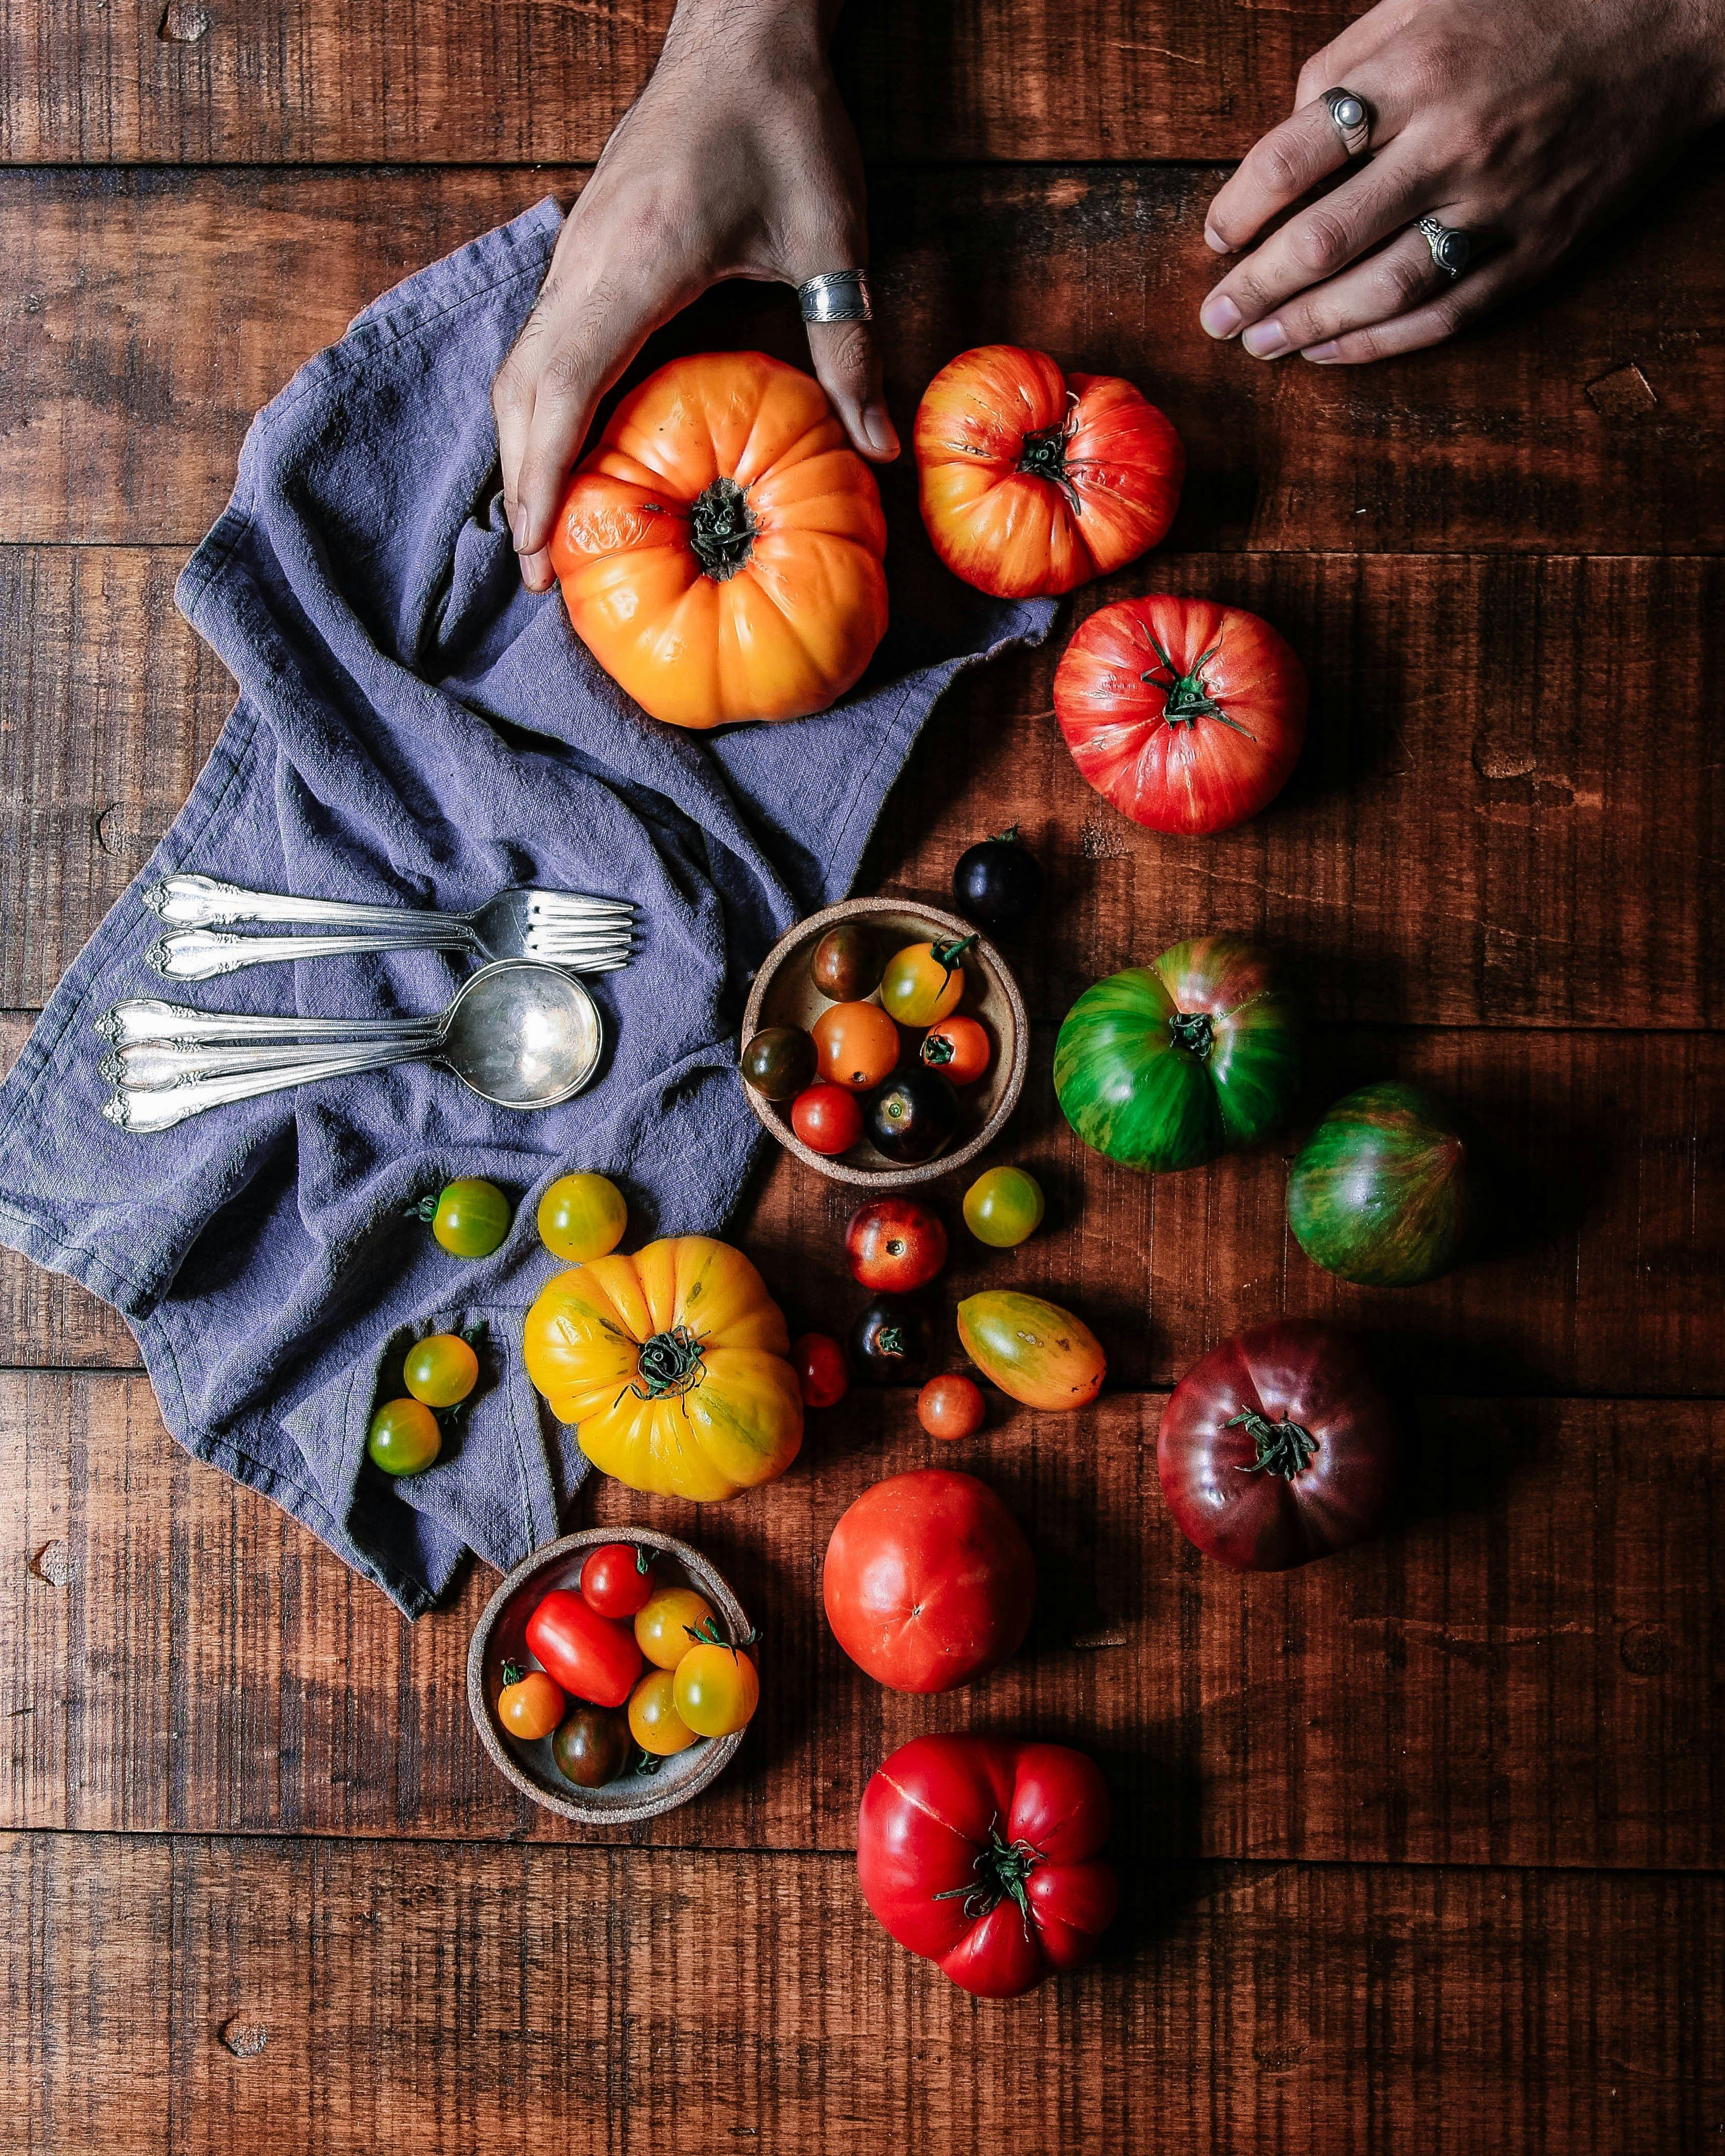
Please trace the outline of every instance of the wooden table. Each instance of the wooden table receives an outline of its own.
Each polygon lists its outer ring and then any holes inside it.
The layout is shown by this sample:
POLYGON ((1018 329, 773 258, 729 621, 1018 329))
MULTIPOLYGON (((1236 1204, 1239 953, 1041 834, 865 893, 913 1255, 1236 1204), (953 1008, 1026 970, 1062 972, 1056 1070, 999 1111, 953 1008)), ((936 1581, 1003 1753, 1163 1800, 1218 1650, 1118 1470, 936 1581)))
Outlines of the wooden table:
MULTIPOLYGON (((1317 686, 1312 746, 1287 796, 1256 824, 1200 844, 1130 828, 1079 782, 1050 720, 1050 655, 1014 658, 947 700, 887 808, 867 875, 886 890, 938 897, 961 845, 1016 815, 1049 867, 1050 898, 1023 966, 1038 1053, 1010 1149, 1047 1180, 1055 1219, 1012 1270, 1082 1309, 1106 1338, 1116 1385, 1092 1414, 1004 1419, 965 1454, 1033 1526, 1045 1591, 1029 1651, 974 1695, 922 1703, 880 1693, 824 1636, 815 1583, 830 1523, 870 1481, 932 1456, 906 1398, 858 1400, 821 1421, 788 1480, 701 1518, 699 1536, 767 1611, 768 1702, 738 1766, 709 1799, 634 1835, 575 1835, 512 1799, 468 1727, 462 1654, 489 1578, 414 1628, 271 1507, 177 1451, 113 1314, 15 1260, 1 1264, 0 1620, 7 1964, 0 2146, 42 2151, 1678 2151, 1725 2133, 1725 1769, 1722 1769, 1725 1110, 1725 174, 1704 148, 1642 216, 1516 316, 1444 353, 1361 373, 1258 365, 1198 334, 1203 204, 1349 8, 1336 0, 855 0, 844 64, 865 140, 895 412, 964 343, 1005 337, 1137 378, 1178 422, 1193 472, 1170 545, 1078 605, 1163 584, 1268 612, 1307 655, 1317 686), (1050 1028, 1088 979, 1205 926, 1258 932, 1290 953, 1321 1017, 1311 1106, 1368 1076, 1400 1072, 1466 1100, 1498 1135, 1517 1179, 1511 1242, 1446 1281, 1394 1296, 1342 1287, 1290 1245, 1276 1154, 1145 1183, 1081 1153, 1050 1097, 1050 1028), (883 1752, 917 1730, 978 1723, 1073 1738, 1098 1751, 1122 1791, 1127 1909, 1100 1967, 1009 2009, 972 2002, 889 1944, 858 1898, 851 1851, 859 1791, 883 1752), (1217 1338, 1278 1309, 1338 1317, 1389 1336, 1423 1437, 1404 1516, 1379 1543, 1291 1578, 1224 1577, 1171 1529, 1149 1452, 1165 1389, 1217 1338)), ((225 499, 248 416, 381 287, 551 190, 571 194, 652 60, 669 3, 346 8, 334 0, 0 0, 0 1003, 8 1049, 170 822, 222 722, 231 687, 171 607, 175 571, 225 499)), ((842 1297, 839 1192, 781 1163, 752 1199, 746 1240, 805 1314, 842 1297)), ((676 336, 797 348, 786 295, 717 295, 676 336)), ((605 1488, 584 1509, 620 1522, 641 1508, 605 1488)))

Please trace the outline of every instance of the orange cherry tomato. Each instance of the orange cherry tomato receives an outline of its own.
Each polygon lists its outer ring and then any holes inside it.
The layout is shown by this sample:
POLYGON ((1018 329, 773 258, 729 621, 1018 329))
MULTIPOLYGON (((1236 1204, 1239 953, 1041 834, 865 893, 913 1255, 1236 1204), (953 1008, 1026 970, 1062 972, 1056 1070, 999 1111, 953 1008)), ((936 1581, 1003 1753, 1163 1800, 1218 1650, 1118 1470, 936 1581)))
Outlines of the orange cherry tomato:
POLYGON ((936 550, 949 569, 978 588, 1001 598, 1060 593, 1126 564, 1162 538, 1173 519, 1184 470, 1183 450, 1173 425, 1133 385, 1119 378, 1064 373, 1047 354, 1007 346, 989 346, 961 354, 935 377, 918 408, 913 434, 923 518, 936 550))
POLYGON ((919 1060, 956 1086, 972 1084, 986 1074, 992 1059, 992 1045, 985 1029, 976 1020, 967 1016, 951 1015, 936 1023, 925 1034, 919 1050, 919 1060))
POLYGON ((956 1373, 936 1377, 923 1386, 918 1396, 917 1411, 922 1427, 932 1437, 950 1442, 969 1437, 982 1427, 985 1414, 985 1399, 979 1388, 969 1378, 956 1373))
POLYGON ((853 1091, 871 1091, 891 1075, 899 1060, 901 1044, 897 1029, 887 1011, 874 1003, 855 1002, 831 1005, 812 1027, 820 1079, 853 1091))
POLYGON ((515 1662, 506 1662, 503 1671, 504 1684, 497 1700, 498 1717, 510 1735, 523 1741, 534 1741, 552 1734, 562 1720, 567 1704, 564 1692, 547 1673, 540 1670, 526 1670, 515 1662))
POLYGON ((820 386, 809 375, 756 352, 687 357, 664 366, 620 402, 597 447, 578 468, 558 512, 549 553, 575 631, 604 669, 655 719, 702 729, 738 721, 790 719, 825 710, 860 676, 886 628, 886 526, 874 475, 852 449, 820 386))

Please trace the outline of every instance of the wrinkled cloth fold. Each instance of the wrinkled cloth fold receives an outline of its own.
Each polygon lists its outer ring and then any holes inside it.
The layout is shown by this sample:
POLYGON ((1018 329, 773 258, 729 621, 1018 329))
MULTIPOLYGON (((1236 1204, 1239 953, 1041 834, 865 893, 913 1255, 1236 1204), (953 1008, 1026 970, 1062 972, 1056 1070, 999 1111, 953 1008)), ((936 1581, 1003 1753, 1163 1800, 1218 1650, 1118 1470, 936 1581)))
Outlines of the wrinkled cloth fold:
POLYGON ((501 506, 488 385, 537 292, 562 220, 549 200, 413 277, 368 308, 259 416, 245 439, 234 497, 181 577, 178 603, 236 677, 239 698, 174 828, 63 979, 0 1094, 0 1240, 115 1304, 136 1333, 169 1430, 193 1452, 280 1503, 413 1616, 444 1592, 466 1549, 504 1568, 553 1533, 586 1466, 571 1433, 546 1417, 519 1362, 521 1314, 555 1266, 536 1235, 538 1194, 572 1168, 610 1174, 629 1199, 632 1237, 718 1229, 735 1205, 762 1135, 737 1082, 735 1032, 747 975, 778 932, 848 891, 882 801, 937 696, 961 668, 1047 632, 1052 607, 893 589, 894 627, 859 689, 817 719, 694 737, 647 720, 578 644, 559 600, 522 590, 501 506), (516 883, 627 897, 641 907, 642 945, 629 969, 590 980, 607 1044, 596 1082, 564 1106, 526 1116, 488 1106, 444 1071, 420 1065, 329 1081, 210 1112, 156 1137, 128 1136, 105 1122, 96 1019, 118 998, 158 994, 213 1009, 380 1017, 440 1010, 470 969, 442 953, 394 953, 260 968, 194 988, 165 988, 144 959, 160 925, 141 892, 177 870, 303 896, 465 910, 516 883), (484 1321, 491 1342, 470 1415, 428 1471, 392 1483, 366 1460, 368 1422, 414 1337, 484 1321), (444 1253, 408 1209, 456 1174, 490 1177, 516 1204, 513 1229, 496 1255, 466 1262, 444 1253))

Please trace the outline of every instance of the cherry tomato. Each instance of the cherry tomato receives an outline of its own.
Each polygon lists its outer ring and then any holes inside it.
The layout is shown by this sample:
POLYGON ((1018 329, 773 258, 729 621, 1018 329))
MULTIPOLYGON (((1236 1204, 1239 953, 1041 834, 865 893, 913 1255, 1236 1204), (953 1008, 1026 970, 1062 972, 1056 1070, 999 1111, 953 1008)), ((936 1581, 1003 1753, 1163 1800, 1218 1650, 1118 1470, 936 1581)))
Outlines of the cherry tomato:
POLYGON ((674 1674, 670 1669, 651 1669, 634 1689, 628 1703, 628 1722, 631 1735, 644 1751, 657 1758, 678 1754, 696 1741, 695 1732, 683 1721, 675 1707, 674 1674))
POLYGON ((629 1760, 629 1735, 626 1717, 616 1711, 578 1705, 562 1722, 552 1740, 552 1756, 560 1774, 578 1788, 597 1788, 615 1779, 624 1772, 629 1760))
POLYGON ((1014 1248, 1032 1235, 1045 1216, 1045 1198, 1040 1185, 1029 1173, 1018 1168, 1002 1166, 986 1170, 967 1190, 962 1206, 966 1225, 978 1240, 994 1248, 1014 1248))
POLYGON ((691 1632, 716 1621, 711 1604, 693 1589, 679 1587, 660 1589, 634 1617, 634 1638, 647 1661, 665 1671, 673 1671, 692 1645, 691 1632))
POLYGON ((930 1350, 931 1329, 927 1315, 912 1302, 884 1295, 870 1302, 859 1317, 851 1338, 855 1358, 864 1376, 874 1383, 888 1384, 920 1383, 930 1350))
POLYGON ((957 1373, 937 1376, 922 1387, 918 1397, 917 1409, 920 1424, 930 1435, 947 1442, 967 1439, 981 1428, 985 1414, 985 1400, 980 1389, 968 1378, 957 1373))
POLYGON ((803 1334, 793 1344, 790 1358, 798 1375, 799 1389, 805 1407, 821 1409, 834 1406, 844 1398, 848 1389, 848 1373, 843 1349, 837 1341, 821 1333, 803 1334))
POLYGON ((959 859, 953 870, 952 886, 957 908, 962 915, 993 931, 1019 927, 1034 911, 1041 897, 1042 877, 1039 863, 1021 840, 1016 824, 1007 831, 973 844, 959 859))
POLYGON ((816 1020, 813 1031, 820 1078, 854 1091, 870 1091, 887 1078, 896 1066, 901 1051, 900 1036, 892 1019, 879 1004, 853 1002, 833 1005, 816 1020))
POLYGON ((727 1645, 704 1642, 693 1645, 677 1666, 673 1677, 674 1704, 681 1721, 699 1736, 716 1738, 745 1727, 757 1709, 760 1691, 758 1674, 751 1658, 727 1645))
POLYGON ((366 1448, 372 1462, 384 1472, 396 1477, 416 1474, 428 1467, 438 1458, 442 1438, 437 1419, 429 1407, 415 1399, 400 1399, 388 1402, 376 1412, 370 1425, 366 1448))
POLYGON ((973 935, 958 940, 912 944, 900 950, 888 963, 880 983, 880 1004, 896 1023, 911 1028, 931 1026, 957 1008, 965 988, 964 955, 978 940, 973 935))
POLYGON ((986 1073, 992 1060, 992 1044, 983 1027, 974 1019, 954 1014, 940 1020, 926 1033, 918 1051, 919 1061, 955 1086, 972 1085, 986 1073))
POLYGON ((627 1225, 627 1207, 622 1194, 609 1179, 596 1173, 584 1172, 562 1176, 549 1185, 539 1201, 536 1222, 542 1242, 553 1255, 573 1263, 585 1263, 609 1254, 621 1240, 627 1225))
POLYGON ((459 1336, 444 1333, 429 1336, 418 1342, 407 1354, 403 1378, 408 1392, 415 1399, 434 1408, 452 1406, 466 1399, 473 1390, 479 1376, 478 1358, 471 1343, 459 1336))
POLYGON ((564 1692, 544 1671, 526 1671, 513 1661, 505 1663, 502 1674, 505 1681, 496 1701, 498 1717, 509 1735, 524 1741, 534 1741, 550 1735, 562 1720, 567 1705, 564 1692))
POLYGON ((614 1620, 633 1619, 651 1599, 656 1585, 651 1559, 646 1548, 618 1541, 593 1548, 583 1564, 579 1582, 583 1599, 600 1615, 614 1620))
POLYGON ((942 1076, 914 1064, 900 1072, 869 1099, 865 1120, 868 1137, 879 1152, 895 1163, 918 1163, 933 1158, 951 1141, 958 1121, 957 1097, 942 1076))
POLYGON ((500 1248, 508 1235, 513 1213, 508 1198, 493 1183, 482 1178, 465 1178, 452 1181, 439 1192, 430 1214, 431 1229, 437 1242, 452 1255, 471 1260, 487 1256, 500 1248))
POLYGON ((846 1002, 868 998, 879 985, 886 957, 874 932, 858 920, 839 922, 823 937, 812 954, 809 967, 811 978, 819 993, 834 1001, 846 1002))
POLYGON ((526 1627, 526 1645, 566 1691, 580 1699, 607 1708, 622 1706, 641 1670, 642 1653, 628 1625, 601 1616, 576 1593, 559 1588, 548 1593, 536 1606, 526 1627))
POLYGON ((888 1198, 868 1202, 853 1213, 846 1231, 846 1254, 852 1275, 861 1286, 877 1291, 907 1294, 932 1281, 945 1264, 948 1243, 943 1224, 930 1209, 907 1200, 888 1198))
POLYGON ((744 1047, 740 1066, 745 1081, 766 1099, 777 1102, 790 1100, 810 1084, 817 1075, 816 1051, 811 1035, 798 1026, 773 1026, 757 1032, 744 1047))
POLYGON ((862 1135, 862 1110, 855 1095, 833 1084, 815 1084, 797 1096, 791 1107, 791 1123, 795 1134, 811 1150, 824 1156, 835 1156, 848 1151, 862 1135))

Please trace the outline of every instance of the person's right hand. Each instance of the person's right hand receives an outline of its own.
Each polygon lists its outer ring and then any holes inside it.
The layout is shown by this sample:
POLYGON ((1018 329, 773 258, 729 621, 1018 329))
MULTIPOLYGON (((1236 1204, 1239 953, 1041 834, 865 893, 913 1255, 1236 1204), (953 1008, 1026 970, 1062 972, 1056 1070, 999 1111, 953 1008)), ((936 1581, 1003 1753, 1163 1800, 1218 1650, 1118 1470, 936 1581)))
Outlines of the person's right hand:
MULTIPOLYGON (((715 282, 737 277, 799 284, 820 272, 864 267, 867 258, 860 156, 824 56, 833 8, 813 0, 681 0, 658 65, 643 95, 617 128, 562 232, 537 304, 492 385, 506 503, 526 585, 542 592, 553 582, 547 549, 557 512, 597 404, 652 332, 715 282)), ((860 453, 880 462, 897 455, 898 441, 881 395, 879 355, 865 324, 810 325, 813 367, 860 453)))

